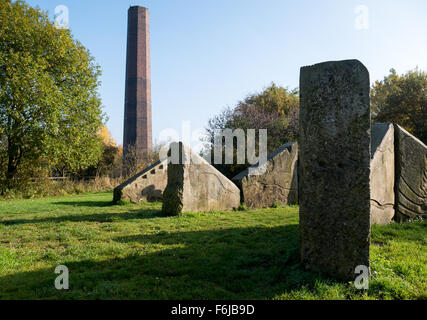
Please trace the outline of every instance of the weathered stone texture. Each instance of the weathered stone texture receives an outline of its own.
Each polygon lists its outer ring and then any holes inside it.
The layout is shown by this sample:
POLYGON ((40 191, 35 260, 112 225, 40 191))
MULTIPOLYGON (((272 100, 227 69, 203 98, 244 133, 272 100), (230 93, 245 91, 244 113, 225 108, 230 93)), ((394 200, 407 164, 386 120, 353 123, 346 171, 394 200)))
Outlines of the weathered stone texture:
POLYGON ((168 167, 168 181, 163 198, 163 213, 170 215, 177 215, 183 212, 205 212, 217 210, 231 210, 240 206, 240 191, 233 182, 228 179, 206 161, 189 148, 180 142, 171 144, 171 150, 179 150, 181 155, 180 159, 177 163, 169 162, 168 167))
POLYGON ((154 202, 162 200, 163 196, 163 192, 167 184, 167 160, 160 160, 129 179, 114 189, 114 197, 113 202, 117 202, 121 200, 136 203, 142 201, 154 202))
POLYGON ((300 252, 303 265, 308 269, 321 272, 342 280, 350 281, 355 279, 355 268, 359 265, 369 266, 370 224, 370 91, 369 73, 366 68, 357 59, 337 62, 328 62, 301 68, 300 91, 299 171, 300 235, 300 252))
POLYGON ((394 128, 392 123, 379 123, 371 126, 371 174, 370 178, 371 184, 371 224, 387 224, 391 222, 394 216, 395 212, 394 208, 395 200, 394 185, 395 187, 395 161, 394 138, 394 128))
POLYGON ((415 137, 396 124, 394 130, 395 130, 396 182, 396 211, 395 220, 402 222, 411 218, 422 217, 427 219, 427 146, 415 137))
POLYGON ((268 155, 266 163, 260 165, 259 163, 243 171, 232 179, 241 190, 242 198, 242 202, 249 208, 258 208, 269 207, 274 204, 286 205, 298 202, 298 185, 297 169, 298 147, 297 143, 287 143, 268 155))

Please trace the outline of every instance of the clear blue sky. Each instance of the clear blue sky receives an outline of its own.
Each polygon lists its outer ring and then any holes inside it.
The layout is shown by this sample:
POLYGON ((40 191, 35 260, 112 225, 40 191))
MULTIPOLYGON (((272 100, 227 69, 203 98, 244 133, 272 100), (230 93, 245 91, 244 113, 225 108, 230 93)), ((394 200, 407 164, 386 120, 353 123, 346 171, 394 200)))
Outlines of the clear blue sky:
POLYGON ((153 127, 153 137, 156 142, 162 129, 173 128, 180 133, 182 121, 191 121, 191 130, 205 127, 209 118, 217 114, 226 106, 231 106, 248 94, 259 91, 273 81, 281 86, 298 87, 300 67, 328 60, 358 59, 368 67, 373 82, 384 77, 394 67, 400 74, 417 67, 427 71, 427 0, 269 0, 99 0, 29 0, 29 4, 48 11, 53 20, 55 6, 66 5, 69 9, 69 21, 72 34, 88 48, 103 71, 100 93, 105 111, 109 117, 107 125, 116 141, 122 143, 126 49, 127 11, 130 5, 140 5, 149 8, 151 23, 151 48, 153 127), (358 16, 354 10, 360 5, 365 5, 369 10, 367 30, 354 27, 358 16))

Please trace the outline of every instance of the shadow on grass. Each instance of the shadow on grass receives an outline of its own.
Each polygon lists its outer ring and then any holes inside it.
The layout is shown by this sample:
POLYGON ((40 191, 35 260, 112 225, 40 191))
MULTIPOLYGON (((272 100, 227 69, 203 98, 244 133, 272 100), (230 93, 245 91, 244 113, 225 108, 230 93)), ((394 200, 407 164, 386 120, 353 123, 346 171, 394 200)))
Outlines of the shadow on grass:
POLYGON ((297 289, 302 286, 313 287, 316 281, 328 281, 316 274, 304 271, 298 262, 298 225, 290 225, 272 228, 260 227, 169 233, 162 233, 129 237, 121 237, 113 240, 131 247, 145 248, 128 257, 99 261, 54 261, 51 268, 33 272, 18 273, 0 278, 0 298, 27 299, 51 298, 72 299, 268 299, 291 289, 297 289), (70 270, 70 291, 59 291, 54 288, 54 281, 57 276, 53 270, 59 264, 65 264, 70 270))
POLYGON ((61 202, 55 202, 52 204, 57 205, 65 205, 79 207, 109 207, 113 205, 112 201, 63 201, 61 202))
POLYGON ((375 240, 371 241, 375 245, 382 245, 386 242, 392 240, 398 239, 401 241, 408 241, 420 243, 427 246, 427 237, 425 236, 427 231, 427 220, 419 221, 415 223, 394 223, 387 225, 376 225, 372 226, 372 236, 375 240))
POLYGON ((154 218, 163 217, 163 213, 159 210, 149 209, 135 209, 127 212, 121 213, 102 213, 94 214, 72 215, 74 214, 67 215, 63 215, 56 217, 50 217, 37 219, 20 219, 6 220, 0 221, 0 225, 6 225, 4 226, 13 225, 25 224, 40 223, 49 223, 72 222, 94 222, 105 223, 120 220, 145 219, 150 219, 154 218))

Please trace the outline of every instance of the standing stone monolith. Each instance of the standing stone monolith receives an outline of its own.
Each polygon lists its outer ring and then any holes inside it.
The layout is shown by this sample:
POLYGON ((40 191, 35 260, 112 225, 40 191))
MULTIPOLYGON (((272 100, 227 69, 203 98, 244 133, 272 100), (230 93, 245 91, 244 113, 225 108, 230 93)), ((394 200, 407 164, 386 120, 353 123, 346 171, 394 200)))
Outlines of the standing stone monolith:
POLYGON ((126 64, 125 101, 123 150, 125 158, 130 148, 134 149, 138 153, 152 149, 152 115, 151 92, 150 53, 150 47, 149 14, 148 9, 140 6, 131 6, 128 11, 127 59, 126 64))
POLYGON ((184 212, 203 212, 229 210, 239 207, 240 203, 240 191, 237 186, 201 157, 181 142, 175 142, 170 145, 167 175, 167 185, 163 194, 163 204, 162 211, 167 215, 178 215, 184 212))
POLYGON ((300 251, 302 264, 309 270, 323 273, 340 280, 349 281, 356 279, 355 268, 360 265, 369 267, 370 225, 370 92, 369 73, 363 64, 356 60, 327 62, 301 68, 300 81, 299 171, 300 233, 300 251))
POLYGON ((378 123, 371 126, 371 172, 370 176, 371 190, 371 224, 378 224, 382 225, 389 224, 392 220, 395 214, 394 204, 395 206, 395 157, 394 134, 394 128, 392 123, 378 123))
POLYGON ((398 125, 394 126, 395 133, 396 179, 396 185, 395 189, 396 197, 396 210, 395 221, 402 222, 415 218, 427 218, 427 146, 421 141, 415 137, 398 125))

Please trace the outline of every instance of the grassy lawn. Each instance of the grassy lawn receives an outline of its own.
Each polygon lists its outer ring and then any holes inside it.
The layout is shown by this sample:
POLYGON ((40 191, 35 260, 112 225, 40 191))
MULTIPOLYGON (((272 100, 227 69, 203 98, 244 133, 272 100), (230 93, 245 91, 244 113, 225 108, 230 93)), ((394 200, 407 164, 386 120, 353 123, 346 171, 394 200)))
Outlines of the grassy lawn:
POLYGON ((427 222, 414 222, 403 225, 375 226, 372 231, 371 259, 373 276, 368 292, 357 291, 352 283, 337 283, 319 275, 304 271, 298 263, 298 207, 291 207, 240 212, 191 213, 178 217, 161 217, 161 203, 111 206, 112 193, 98 193, 32 200, 0 201, 0 299, 7 299, 376 299, 427 299, 427 222), (59 291, 54 288, 55 268, 59 265, 66 265, 70 271, 70 289, 59 291))

